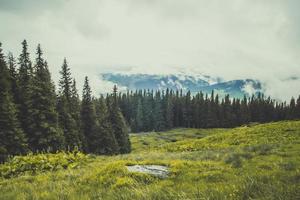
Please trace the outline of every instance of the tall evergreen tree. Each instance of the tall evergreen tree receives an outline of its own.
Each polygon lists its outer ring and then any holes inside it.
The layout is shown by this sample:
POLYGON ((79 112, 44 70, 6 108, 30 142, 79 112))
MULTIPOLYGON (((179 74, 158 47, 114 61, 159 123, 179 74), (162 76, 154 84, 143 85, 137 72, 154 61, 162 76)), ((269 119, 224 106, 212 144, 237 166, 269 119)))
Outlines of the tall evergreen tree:
MULTIPOLYGON (((64 133, 65 141, 65 145, 68 150, 72 150, 77 148, 80 149, 82 148, 82 143, 78 118, 79 113, 78 112, 78 105, 78 95, 76 89, 76 85, 72 85, 72 80, 71 75, 70 69, 68 66, 66 59, 65 58, 60 72, 61 76, 59 83, 59 92, 57 108, 59 115, 59 123, 64 133)), ((73 84, 76 84, 75 81, 73 84)))
POLYGON ((42 51, 40 45, 38 45, 36 55, 37 55, 36 62, 34 67, 34 71, 32 91, 31 108, 28 112, 27 118, 31 120, 29 126, 30 133, 28 136, 30 147, 33 151, 47 151, 54 152, 60 150, 64 148, 64 139, 63 134, 61 130, 58 125, 58 115, 56 111, 56 97, 55 88, 53 83, 51 77, 47 64, 42 57, 42 51))
POLYGON ((138 98, 136 112, 135 121, 134 119, 135 125, 134 123, 135 127, 134 129, 137 133, 138 132, 145 130, 143 129, 144 125, 143 120, 144 119, 143 114, 144 113, 143 110, 142 102, 140 98, 138 98))
POLYGON ((99 121, 98 133, 97 137, 95 137, 93 142, 95 143, 95 152, 101 154, 117 154, 119 151, 119 147, 116 139, 114 133, 113 135, 112 125, 109 119, 108 109, 105 101, 102 95, 97 101, 96 99, 96 112, 98 123, 99 121))
POLYGON ((154 111, 154 130, 157 131, 161 131, 165 129, 165 124, 163 116, 162 104, 161 100, 162 101, 160 93, 160 91, 157 91, 155 96, 154 111))
POLYGON ((76 125, 76 129, 78 130, 80 142, 83 150, 87 148, 86 140, 82 131, 81 130, 81 120, 80 111, 81 103, 79 97, 75 79, 73 79, 71 87, 71 93, 70 108, 71 114, 73 118, 75 121, 76 125))
POLYGON ((167 87, 166 94, 164 96, 163 101, 164 111, 165 125, 167 129, 169 129, 173 128, 174 120, 174 106, 172 96, 172 94, 168 88, 167 87))
POLYGON ((1 43, 0 44, 0 139, 1 137, 0 144, 0 162, 2 162, 6 159, 8 155, 15 155, 22 154, 26 152, 27 148, 26 138, 24 133, 21 128, 17 118, 16 109, 13 99, 11 91, 12 86, 11 77, 5 61, 4 56, 2 52, 1 43))
POLYGON ((85 77, 82 96, 81 111, 81 129, 86 139, 87 149, 85 149, 89 152, 94 153, 98 153, 98 148, 97 150, 99 143, 95 142, 95 138, 99 138, 100 137, 98 133, 99 125, 97 119, 95 108, 92 98, 91 89, 89 85, 88 77, 85 77))
POLYGON ((25 39, 22 43, 22 52, 19 57, 19 66, 18 79, 17 81, 19 85, 18 100, 16 103, 18 105, 20 114, 19 113, 19 117, 21 124, 21 126, 25 133, 29 137, 30 132, 29 128, 30 122, 31 124, 29 117, 28 119, 29 110, 31 109, 32 101, 31 103, 32 97, 32 88, 33 84, 32 83, 33 77, 32 73, 33 73, 32 65, 29 56, 27 41, 25 39))
POLYGON ((109 108, 109 112, 110 116, 109 117, 112 124, 112 129, 119 146, 120 149, 120 153, 129 153, 131 150, 131 146, 129 138, 128 129, 125 121, 118 104, 117 95, 117 88, 118 87, 114 86, 113 93, 109 98, 108 104, 109 108))
POLYGON ((300 94, 297 100, 296 109, 296 118, 299 119, 300 119, 300 94))
POLYGON ((19 99, 18 92, 19 94, 19 89, 18 80, 17 82, 18 77, 16 76, 18 76, 16 68, 16 61, 12 53, 9 53, 8 56, 8 64, 10 76, 11 88, 12 96, 13 94, 14 103, 17 103, 19 99))

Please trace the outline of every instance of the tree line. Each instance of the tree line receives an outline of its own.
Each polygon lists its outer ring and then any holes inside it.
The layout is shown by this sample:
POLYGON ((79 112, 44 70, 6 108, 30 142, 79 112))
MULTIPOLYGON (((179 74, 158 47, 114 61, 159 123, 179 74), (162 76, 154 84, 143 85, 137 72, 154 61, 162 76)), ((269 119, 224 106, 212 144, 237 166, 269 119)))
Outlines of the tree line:
POLYGON ((26 40, 22 41, 22 51, 17 60, 11 52, 5 57, 0 42, 0 162, 4 161, 8 156, 25 154, 29 152, 55 152, 63 150, 80 150, 88 153, 101 154, 110 154, 127 153, 131 151, 127 125, 119 107, 117 89, 115 86, 112 94, 108 94, 105 98, 101 96, 98 98, 93 97, 89 84, 88 77, 85 77, 81 100, 79 97, 75 80, 72 76, 66 59, 64 59, 61 69, 60 74, 58 93, 56 92, 54 83, 53 83, 47 62, 44 58, 42 50, 40 45, 37 46, 35 58, 34 62, 31 61, 26 40))
POLYGON ((237 98, 232 98, 228 95, 221 99, 218 94, 215 94, 213 90, 210 94, 205 94, 201 92, 192 95, 190 91, 184 92, 180 90, 175 91, 167 89, 164 91, 153 91, 147 90, 129 91, 126 93, 119 93, 118 97, 118 101, 123 114, 130 127, 132 132, 151 131, 160 131, 178 127, 197 128, 216 128, 221 127, 225 128, 234 127, 253 122, 263 123, 267 122, 283 120, 300 119, 300 95, 296 101, 293 97, 289 103, 276 101, 259 93, 250 97, 245 96, 241 99, 237 98))
POLYGON ((147 131, 162 131, 178 127, 201 128, 233 127, 254 122, 266 122, 300 118, 300 95, 297 99, 291 98, 289 103, 276 101, 259 93, 251 97, 237 98, 232 98, 228 95, 221 99, 213 90, 211 94, 184 92, 180 90, 173 91, 168 89, 155 91, 149 90, 128 91, 124 93, 118 92, 116 85, 111 93, 97 98, 93 97, 87 76, 85 77, 81 100, 79 97, 75 81, 65 58, 61 67, 57 93, 40 45, 36 49, 35 62, 31 61, 26 40, 22 41, 22 52, 16 60, 11 52, 5 57, 0 46, 0 161, 4 161, 9 155, 18 155, 30 152, 54 152, 64 150, 70 151, 79 150, 87 153, 102 154, 114 154, 131 152, 131 148, 128 131, 136 132, 147 131))

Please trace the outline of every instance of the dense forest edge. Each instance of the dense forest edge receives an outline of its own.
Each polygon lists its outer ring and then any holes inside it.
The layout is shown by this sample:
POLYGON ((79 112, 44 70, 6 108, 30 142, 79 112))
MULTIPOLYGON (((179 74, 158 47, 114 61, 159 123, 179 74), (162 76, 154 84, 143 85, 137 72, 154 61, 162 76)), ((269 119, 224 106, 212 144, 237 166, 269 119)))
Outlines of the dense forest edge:
POLYGON ((12 53, 5 56, 0 44, 0 162, 4 161, 10 156, 41 152, 80 151, 85 153, 110 155, 119 154, 125 154, 131 152, 131 145, 128 132, 157 131, 163 131, 179 127, 194 128, 225 128, 234 127, 253 122, 264 123, 274 121, 300 119, 300 95, 297 100, 293 97, 289 103, 276 101, 261 94, 254 95, 250 97, 245 96, 243 99, 231 98, 227 95, 222 100, 213 90, 211 94, 204 94, 200 92, 194 95, 189 92, 168 90, 164 91, 154 91, 144 90, 119 93, 115 85, 112 93, 105 96, 93 97, 88 78, 85 78, 81 99, 78 93, 75 80, 72 76, 66 59, 63 60, 60 75, 59 87, 56 92, 47 61, 43 57, 43 52, 39 44, 36 50, 35 61, 31 61, 26 39, 22 43, 22 51, 16 60, 12 53))

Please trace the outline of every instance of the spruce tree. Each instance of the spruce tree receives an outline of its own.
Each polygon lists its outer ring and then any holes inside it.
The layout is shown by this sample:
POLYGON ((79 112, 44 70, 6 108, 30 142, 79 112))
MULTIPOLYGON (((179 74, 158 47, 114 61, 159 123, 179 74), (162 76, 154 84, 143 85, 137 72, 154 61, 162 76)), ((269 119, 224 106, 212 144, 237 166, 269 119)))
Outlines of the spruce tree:
POLYGON ((135 125, 135 132, 138 132, 143 131, 143 126, 144 128, 143 123, 144 125, 143 120, 143 111, 142 102, 140 98, 138 98, 137 106, 136 110, 135 125))
POLYGON ((289 110, 288 115, 288 119, 295 119, 296 117, 296 102, 294 98, 292 97, 290 101, 289 110))
POLYGON ((129 153, 131 150, 131 146, 129 138, 128 129, 124 118, 120 110, 117 99, 117 88, 118 87, 114 86, 113 93, 109 98, 108 104, 109 110, 109 117, 112 125, 112 129, 119 146, 120 150, 120 153, 129 153))
POLYGON ((27 147, 26 138, 24 133, 20 127, 20 125, 18 121, 16 107, 14 103, 11 91, 12 87, 11 77, 8 69, 2 52, 1 43, 0 44, 0 136, 1 140, 0 141, 0 162, 2 162, 10 155, 17 155, 25 153, 27 151, 27 147))
POLYGON ((13 94, 14 103, 17 103, 19 99, 18 92, 19 94, 19 90, 18 79, 17 81, 18 77, 16 76, 18 76, 16 68, 16 61, 12 53, 9 53, 8 56, 8 63, 10 76, 11 88, 12 96, 13 94))
POLYGON ((167 129, 169 129, 173 128, 174 120, 174 107, 173 102, 172 95, 169 91, 169 89, 167 89, 165 97, 165 124, 167 129))
POLYGON ((91 89, 89 85, 88 77, 85 77, 82 96, 81 111, 81 129, 84 136, 85 137, 87 146, 86 151, 93 153, 99 153, 97 145, 98 146, 99 145, 95 139, 99 138, 99 134, 98 132, 99 126, 96 115, 95 108, 92 98, 91 89))
POLYGON ((33 85, 31 104, 31 108, 28 112, 27 118, 30 119, 29 130, 30 130, 29 139, 30 148, 34 151, 47 151, 54 152, 60 150, 64 148, 64 139, 63 134, 61 130, 58 125, 58 115, 56 111, 56 97, 55 88, 53 83, 51 77, 46 61, 42 57, 42 50, 38 44, 36 55, 37 55, 36 62, 34 68, 33 85))
POLYGON ((113 135, 112 125, 109 119, 108 109, 105 101, 102 95, 98 100, 95 101, 96 105, 96 112, 98 123, 99 121, 99 126, 97 130, 97 137, 95 137, 93 141, 94 151, 99 154, 110 154, 108 155, 114 154, 118 154, 119 150, 118 144, 114 134, 113 135))
POLYGON ((153 126, 153 122, 152 111, 153 110, 152 105, 152 94, 151 94, 148 89, 147 93, 145 90, 142 103, 143 119, 142 117, 143 123, 143 129, 144 131, 148 131, 152 130, 153 126))
POLYGON ((300 94, 298 98, 297 97, 296 111, 296 115, 297 119, 300 119, 300 94))
POLYGON ((29 56, 27 41, 25 39, 22 43, 22 52, 19 57, 19 63, 18 61, 19 66, 18 77, 17 81, 19 85, 18 99, 16 103, 18 105, 19 109, 19 117, 21 124, 21 126, 28 138, 30 134, 31 134, 29 128, 30 122, 31 124, 29 117, 28 119, 29 110, 31 109, 32 101, 31 103, 32 97, 32 86, 33 86, 32 82, 33 78, 32 73, 33 73, 32 66, 29 56))
MULTIPOLYGON (((81 150, 82 146, 79 123, 78 118, 78 106, 78 101, 77 99, 78 97, 76 89, 76 85, 72 85, 72 81, 70 70, 67 63, 65 58, 60 72, 61 76, 59 83, 59 92, 57 108, 59 116, 59 123, 64 133, 65 141, 65 145, 68 150, 72 150, 77 148, 81 150)), ((73 84, 76 84, 75 81, 73 84)))
POLYGON ((154 114, 154 130, 157 131, 161 131, 165 129, 165 124, 163 115, 161 99, 160 92, 158 91, 155 96, 154 111, 153 110, 154 114))
POLYGON ((82 149, 85 150, 87 146, 86 141, 86 140, 82 131, 81 130, 81 122, 80 111, 81 103, 79 97, 75 79, 73 79, 71 87, 71 93, 70 108, 71 114, 76 123, 76 129, 78 130, 79 136, 80 141, 82 146, 82 149))

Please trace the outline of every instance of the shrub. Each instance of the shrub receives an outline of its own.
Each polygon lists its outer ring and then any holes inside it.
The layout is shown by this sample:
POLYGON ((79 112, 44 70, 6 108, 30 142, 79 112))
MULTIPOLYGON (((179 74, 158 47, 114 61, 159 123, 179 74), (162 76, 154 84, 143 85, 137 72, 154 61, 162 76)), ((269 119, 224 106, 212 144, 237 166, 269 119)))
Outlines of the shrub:
POLYGON ((61 169, 68 169, 68 168, 72 169, 77 168, 81 166, 88 160, 89 156, 79 152, 62 152, 54 154, 50 153, 44 154, 29 154, 26 156, 17 156, 13 157, 6 162, 0 166, 0 177, 9 178, 25 174, 25 173, 34 174, 40 172, 51 171, 55 171, 61 169))

